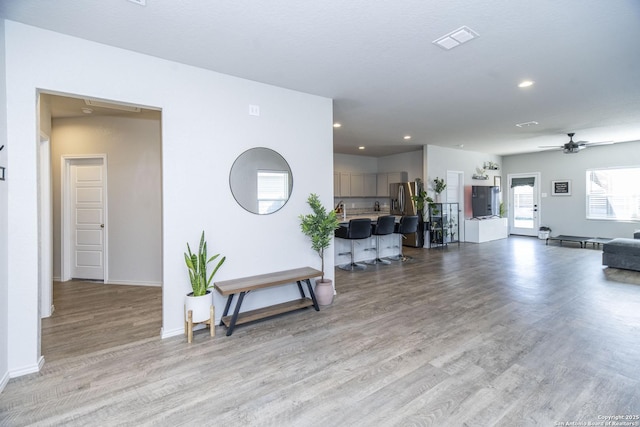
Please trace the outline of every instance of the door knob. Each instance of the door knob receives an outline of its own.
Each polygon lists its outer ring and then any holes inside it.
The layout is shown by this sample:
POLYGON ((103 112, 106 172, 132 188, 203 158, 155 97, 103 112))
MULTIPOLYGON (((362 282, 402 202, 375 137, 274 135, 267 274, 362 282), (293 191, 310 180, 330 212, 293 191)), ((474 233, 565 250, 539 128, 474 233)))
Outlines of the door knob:
POLYGON ((104 228, 104 224, 101 224, 100 227, 103 228, 104 228))

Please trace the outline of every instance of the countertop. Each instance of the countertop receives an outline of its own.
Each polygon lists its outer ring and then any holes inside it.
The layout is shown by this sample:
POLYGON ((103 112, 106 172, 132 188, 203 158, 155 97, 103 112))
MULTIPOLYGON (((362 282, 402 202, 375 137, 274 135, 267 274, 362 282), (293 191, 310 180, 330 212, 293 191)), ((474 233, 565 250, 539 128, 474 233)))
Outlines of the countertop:
MULTIPOLYGON (((344 220, 343 214, 337 214, 339 221, 343 224, 347 224, 349 220, 354 219, 360 219, 367 218, 373 220, 371 221, 376 221, 379 216, 389 215, 389 212, 377 211, 372 212, 362 212, 350 215, 349 213, 344 220)), ((396 216, 396 220, 398 220, 399 216, 396 216)))

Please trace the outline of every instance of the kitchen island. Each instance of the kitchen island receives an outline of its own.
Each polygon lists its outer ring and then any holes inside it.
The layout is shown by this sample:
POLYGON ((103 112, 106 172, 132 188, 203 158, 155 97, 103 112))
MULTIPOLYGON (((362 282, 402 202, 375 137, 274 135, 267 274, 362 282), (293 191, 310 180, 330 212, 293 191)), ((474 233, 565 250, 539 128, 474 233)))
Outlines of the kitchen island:
MULTIPOLYGON (((355 250, 354 257, 355 262, 362 262, 374 260, 376 257, 376 236, 372 234, 371 238, 356 240, 354 246, 355 250)), ((379 255, 383 258, 399 255, 401 251, 398 234, 390 234, 379 237, 380 244, 379 255)), ((351 263, 351 239, 334 238, 334 242, 335 246, 334 250, 336 266, 351 263)), ((388 213, 377 212, 373 213, 367 213, 365 212, 352 215, 348 215, 346 219, 339 217, 341 221, 340 225, 346 227, 351 219, 369 218, 374 225, 379 215, 380 216, 388 215, 388 213)), ((400 221, 400 216, 396 216, 396 222, 400 221)))

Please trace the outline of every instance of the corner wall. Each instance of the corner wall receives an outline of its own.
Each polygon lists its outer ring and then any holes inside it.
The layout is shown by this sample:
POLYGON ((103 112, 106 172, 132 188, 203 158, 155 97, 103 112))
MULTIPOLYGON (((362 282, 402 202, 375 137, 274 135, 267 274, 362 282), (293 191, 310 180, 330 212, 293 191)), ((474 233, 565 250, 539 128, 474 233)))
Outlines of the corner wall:
MULTIPOLYGON (((213 280, 224 280, 303 266, 319 267, 320 260, 299 228, 298 215, 308 212, 307 196, 316 192, 326 206, 332 206, 333 187, 332 100, 245 80, 12 22, 6 21, 7 102, 12 106, 7 115, 7 139, 12 146, 9 159, 12 165, 8 202, 8 298, 9 316, 7 348, 9 373, 14 376, 37 371, 39 367, 38 271, 30 264, 38 257, 37 152, 36 93, 40 90, 123 102, 162 109, 162 225, 163 337, 183 334, 183 301, 190 288, 183 255, 187 242, 196 243, 203 229, 206 233, 210 253, 223 253, 228 259, 213 280), (265 216, 252 215, 237 205, 229 189, 228 176, 233 162, 239 154, 255 146, 268 147, 280 153, 291 165, 294 183, 291 199, 279 212, 265 216), (248 116, 249 104, 260 105, 260 116, 248 116)), ((299 297, 295 285, 253 292, 242 307, 247 310, 299 297)), ((333 245, 325 254, 327 277, 333 279, 333 245)), ((223 298, 214 293, 215 315, 220 316, 224 306, 223 298)))
MULTIPOLYGON (((9 378, 8 357, 8 285, 7 262, 8 235, 7 218, 8 206, 7 181, 0 181, 0 392, 3 390, 9 378)), ((6 129, 7 129, 6 100, 6 84, 5 41, 5 21, 0 19, 0 146, 5 145, 4 149, 0 153, 0 166, 7 167, 7 152, 8 150, 6 129)))

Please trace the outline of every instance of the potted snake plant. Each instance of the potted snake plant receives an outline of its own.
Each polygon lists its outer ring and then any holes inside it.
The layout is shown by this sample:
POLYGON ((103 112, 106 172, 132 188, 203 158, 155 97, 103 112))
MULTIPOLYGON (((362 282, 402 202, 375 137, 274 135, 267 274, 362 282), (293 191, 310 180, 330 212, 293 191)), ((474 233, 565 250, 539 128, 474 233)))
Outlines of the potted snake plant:
POLYGON ((313 250, 317 252, 321 260, 321 268, 322 274, 321 279, 316 281, 315 293, 317 301, 321 305, 329 305, 333 302, 334 290, 332 280, 324 278, 324 250, 330 246, 334 235, 334 231, 339 227, 339 221, 334 210, 328 211, 321 203, 317 195, 312 193, 308 198, 307 202, 314 213, 299 216, 301 228, 302 232, 311 239, 311 246, 313 250))
POLYGON ((197 253, 192 253, 189 243, 187 243, 187 252, 183 253, 188 272, 192 290, 186 297, 185 304, 185 322, 187 314, 191 309, 193 322, 202 322, 210 318, 210 307, 212 306, 211 283, 214 276, 226 259, 226 257, 222 257, 218 262, 209 276, 207 276, 207 265, 218 258, 221 254, 216 254, 208 258, 207 251, 207 245, 204 230, 201 235, 201 237, 197 253))

